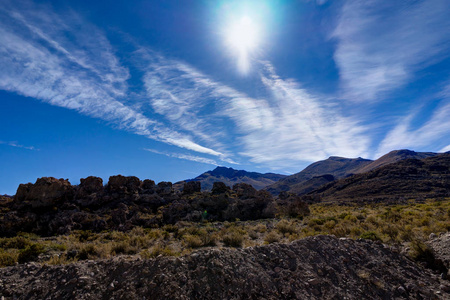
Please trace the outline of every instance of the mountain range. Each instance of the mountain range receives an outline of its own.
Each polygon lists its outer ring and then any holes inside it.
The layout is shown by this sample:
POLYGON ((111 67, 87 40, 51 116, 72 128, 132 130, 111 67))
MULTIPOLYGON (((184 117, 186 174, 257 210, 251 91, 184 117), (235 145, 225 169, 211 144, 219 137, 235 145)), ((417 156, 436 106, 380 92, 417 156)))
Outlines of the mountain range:
POLYGON ((324 185, 304 196, 306 200, 325 202, 347 202, 366 203, 381 202, 386 203, 393 202, 397 203, 411 200, 416 201, 424 200, 430 198, 443 198, 450 197, 450 153, 442 153, 422 159, 411 158, 402 160, 382 166, 367 172, 358 174, 345 178, 339 179, 324 185))
POLYGON ((191 181, 200 181, 203 190, 210 190, 214 182, 220 181, 231 187, 237 183, 246 183, 251 185, 258 190, 262 189, 266 190, 272 194, 277 195, 282 192, 288 192, 300 195, 307 194, 324 185, 339 179, 346 178, 355 174, 360 174, 407 159, 422 159, 432 157, 437 155, 437 153, 429 152, 418 152, 404 149, 402 150, 395 150, 388 153, 375 160, 360 158, 348 158, 332 156, 327 159, 313 163, 300 172, 288 176, 279 174, 250 172, 243 170, 236 170, 232 168, 222 167, 218 167, 213 170, 204 173, 192 179, 189 179, 175 183, 173 188, 182 191, 184 183, 191 181))
POLYGON ((191 181, 197 181, 201 183, 202 190, 211 190, 214 182, 222 182, 231 187, 237 183, 244 183, 252 185, 255 189, 259 190, 280 180, 286 177, 286 175, 277 174, 271 173, 265 173, 265 174, 254 172, 250 172, 243 170, 236 170, 232 168, 222 167, 216 167, 214 170, 208 171, 192 179, 189 179, 175 183, 173 186, 175 190, 182 190, 185 183, 191 181))

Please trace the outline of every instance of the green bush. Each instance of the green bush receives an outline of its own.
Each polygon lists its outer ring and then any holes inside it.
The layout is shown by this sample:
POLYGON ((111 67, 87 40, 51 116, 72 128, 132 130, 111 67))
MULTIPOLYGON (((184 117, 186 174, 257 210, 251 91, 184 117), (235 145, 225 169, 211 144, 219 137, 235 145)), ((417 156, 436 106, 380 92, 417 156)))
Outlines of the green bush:
POLYGON ((244 238, 242 234, 236 231, 232 231, 227 233, 222 237, 222 242, 223 242, 225 246, 232 247, 242 247, 243 240, 244 238))
POLYGON ((279 234, 278 234, 274 231, 270 231, 272 232, 268 233, 264 239, 265 242, 269 244, 277 242, 279 242, 281 238, 279 234))
POLYGON ((375 241, 381 241, 381 239, 376 232, 372 231, 368 231, 363 233, 360 235, 360 238, 375 241))
POLYGON ((40 254, 44 252, 44 248, 42 245, 38 244, 31 244, 24 249, 19 252, 18 261, 20 263, 25 263, 27 262, 36 260, 40 254))
POLYGON ((287 221, 287 220, 283 220, 277 223, 276 228, 280 233, 284 234, 288 233, 293 234, 297 232, 297 229, 294 223, 290 222, 287 221))
POLYGON ((16 257, 13 255, 7 252, 1 251, 0 254, 0 267, 12 266, 13 265, 16 263, 16 257))

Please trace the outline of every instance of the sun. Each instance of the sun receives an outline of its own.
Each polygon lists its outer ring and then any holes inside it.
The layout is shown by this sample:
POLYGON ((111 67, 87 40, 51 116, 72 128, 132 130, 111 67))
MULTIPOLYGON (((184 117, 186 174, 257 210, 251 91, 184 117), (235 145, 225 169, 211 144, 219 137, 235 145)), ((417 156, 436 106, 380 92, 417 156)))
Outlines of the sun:
POLYGON ((252 55, 258 47, 260 40, 260 31, 259 27, 251 18, 247 16, 242 17, 234 20, 228 26, 225 34, 226 42, 232 53, 237 57, 238 68, 242 73, 247 73, 250 67, 251 54, 252 55))

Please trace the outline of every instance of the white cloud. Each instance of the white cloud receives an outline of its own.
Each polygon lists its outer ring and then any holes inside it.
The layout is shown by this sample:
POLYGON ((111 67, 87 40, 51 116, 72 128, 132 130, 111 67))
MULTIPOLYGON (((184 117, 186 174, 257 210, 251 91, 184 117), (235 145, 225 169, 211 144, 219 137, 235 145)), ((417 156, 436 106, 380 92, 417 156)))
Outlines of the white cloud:
POLYGON ((216 140, 235 136, 230 145, 246 159, 277 169, 292 167, 294 162, 305 161, 312 161, 325 158, 330 155, 365 156, 370 141, 364 134, 366 128, 360 125, 354 118, 344 117, 339 108, 326 99, 313 96, 293 80, 284 80, 275 74, 274 67, 267 62, 260 65, 265 71, 260 77, 269 94, 263 99, 256 99, 216 81, 187 65, 179 62, 153 58, 146 70, 144 78, 149 102, 155 111, 163 115, 186 131, 220 147, 226 147, 216 140))
POLYGON ((170 129, 164 124, 146 116, 143 111, 138 111, 124 104, 129 93, 127 81, 130 77, 128 69, 121 65, 105 35, 95 27, 90 25, 72 12, 62 16, 53 13, 50 7, 41 7, 29 2, 13 3, 6 0, 0 9, 0 89, 39 99, 50 104, 76 110, 86 115, 105 120, 122 129, 156 140, 194 151, 217 156, 223 155, 219 152, 195 143, 190 136, 170 129), (27 8, 19 7, 24 3, 27 8))
POLYGON ((439 150, 438 152, 449 152, 450 150, 450 144, 445 147, 439 150))
POLYGON ((379 1, 369 0, 365 1, 355 0, 349 0, 343 5, 337 26, 332 35, 337 41, 337 46, 334 57, 339 69, 341 83, 345 98, 354 101, 374 101, 382 99, 385 94, 408 83, 414 76, 415 71, 430 65, 449 55, 450 41, 450 20, 448 16, 450 11, 450 2, 446 0, 412 1, 379 1))
MULTIPOLYGON (((389 132, 379 146, 377 156, 380 156, 392 150, 407 148, 417 149, 421 147, 429 147, 434 144, 438 144, 444 142, 448 142, 448 139, 450 131, 450 100, 446 98, 440 106, 436 108, 430 119, 421 126, 417 128, 413 128, 413 123, 412 121, 416 114, 410 114, 401 120, 395 128, 389 132)), ((445 147, 438 152, 444 152, 445 147)))
POLYGON ((218 166, 219 165, 215 160, 197 156, 186 154, 177 153, 163 152, 153 149, 144 148, 145 151, 148 151, 156 154, 163 155, 170 157, 187 160, 196 162, 201 163, 214 165, 218 166))
POLYGON ((19 148, 30 150, 34 150, 39 151, 39 149, 38 149, 33 146, 25 146, 18 143, 14 141, 7 142, 5 141, 0 141, 0 144, 8 145, 9 146, 19 148))

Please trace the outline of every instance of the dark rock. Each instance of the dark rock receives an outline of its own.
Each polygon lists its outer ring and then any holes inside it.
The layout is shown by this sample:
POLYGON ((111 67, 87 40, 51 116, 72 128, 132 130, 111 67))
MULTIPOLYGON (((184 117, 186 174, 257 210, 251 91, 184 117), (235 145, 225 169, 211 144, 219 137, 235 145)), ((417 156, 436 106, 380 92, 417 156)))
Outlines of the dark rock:
POLYGON ((91 176, 84 179, 80 179, 80 184, 77 189, 75 195, 75 202, 83 207, 92 206, 97 206, 103 204, 102 198, 104 190, 103 184, 103 180, 98 177, 91 176))
POLYGON ((66 201, 71 201, 73 198, 74 191, 72 186, 68 180, 58 179, 51 177, 44 177, 37 179, 35 184, 27 183, 29 184, 20 184, 15 197, 15 201, 19 204, 26 204, 23 202, 29 203, 33 208, 37 208, 53 206, 66 201))
POLYGON ((192 181, 184 183, 183 194, 191 194, 199 192, 201 192, 201 183, 198 181, 192 181))
POLYGON ((127 194, 131 194, 138 193, 141 184, 140 179, 134 176, 130 176, 126 177, 121 175, 117 175, 115 176, 111 176, 109 179, 108 183, 107 188, 110 193, 127 194))
POLYGON ((213 194, 220 194, 228 192, 231 189, 222 182, 214 182, 213 185, 211 192, 213 194))
POLYGON ((141 187, 142 189, 142 193, 147 194, 151 194, 155 192, 155 188, 156 186, 154 181, 149 179, 145 179, 142 183, 141 187))
MULTIPOLYGON (((178 257, 160 257, 148 260, 124 258, 115 258, 103 261, 81 261, 68 265, 41 267, 31 264, 0 268, 0 295, 13 299, 67 299, 71 298, 88 299, 278 299, 350 299, 450 299, 447 284, 438 282, 430 271, 422 268, 402 255, 393 252, 379 244, 366 241, 342 240, 329 236, 317 236, 307 238, 288 244, 272 244, 267 246, 253 247, 240 250, 224 249, 201 250, 189 255, 178 257), (345 263, 341 257, 352 257, 345 263), (366 267, 371 262, 373 266, 370 270, 366 267)), ((79 258, 80 252, 69 252, 68 258, 79 258)))
POLYGON ((162 181, 164 182, 159 182, 156 187, 156 192, 158 195, 165 196, 173 194, 174 191, 172 187, 172 183, 170 182, 166 182, 162 181))
POLYGON ((255 197, 257 191, 251 185, 244 183, 238 183, 233 186, 233 191, 235 191, 237 195, 240 199, 245 199, 255 197))

